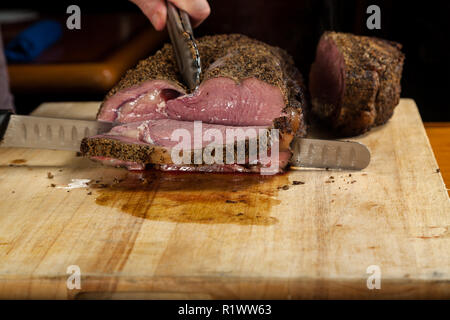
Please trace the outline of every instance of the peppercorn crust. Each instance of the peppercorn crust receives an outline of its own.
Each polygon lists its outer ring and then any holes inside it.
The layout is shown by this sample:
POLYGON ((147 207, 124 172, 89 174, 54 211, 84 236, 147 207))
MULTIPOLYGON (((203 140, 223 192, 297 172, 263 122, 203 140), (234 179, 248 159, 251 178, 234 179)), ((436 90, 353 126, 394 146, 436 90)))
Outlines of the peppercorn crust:
MULTIPOLYGON (((122 141, 112 136, 97 137, 85 138, 82 140, 80 150, 83 155, 91 157, 102 157, 116 159, 129 162, 134 162, 142 164, 173 164, 171 154, 171 149, 155 145, 140 143, 131 143, 126 141, 122 141)), ((239 152, 239 147, 237 142, 229 145, 227 151, 227 144, 222 147, 222 162, 226 163, 227 152, 232 152, 234 159, 237 159, 239 152)), ((261 140, 257 139, 251 141, 247 138, 244 143, 244 149, 248 157, 249 143, 254 143, 256 152, 260 148, 259 144, 261 140)), ((266 149, 270 149, 271 141, 269 132, 267 132, 266 149)), ((194 163, 196 158, 193 149, 189 154, 188 158, 194 163)), ((203 148, 201 154, 203 154, 203 148)))
MULTIPOLYGON (((339 105, 323 105, 319 100, 312 97, 313 112, 330 123, 335 130, 344 136, 352 136, 364 133, 373 127, 386 123, 392 115, 395 107, 399 102, 401 89, 400 83, 405 55, 401 51, 401 44, 373 37, 361 36, 345 33, 325 32, 320 41, 333 41, 344 61, 344 91, 339 105)), ((313 73, 314 68, 310 68, 313 73)))

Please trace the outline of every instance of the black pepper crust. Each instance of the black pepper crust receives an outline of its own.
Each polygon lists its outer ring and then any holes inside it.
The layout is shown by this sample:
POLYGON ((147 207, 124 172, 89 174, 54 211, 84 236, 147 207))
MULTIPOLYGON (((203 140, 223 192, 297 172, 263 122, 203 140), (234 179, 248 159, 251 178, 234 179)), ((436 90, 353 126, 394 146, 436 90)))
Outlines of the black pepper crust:
POLYGON ((159 157, 162 161, 164 158, 165 150, 158 155, 157 155, 161 150, 157 150, 154 146, 143 144, 136 144, 126 143, 119 140, 108 138, 93 137, 91 138, 84 138, 81 143, 80 150, 83 155, 93 157, 104 157, 146 164, 152 160, 157 161, 159 157))
POLYGON ((373 127, 387 122, 392 115, 395 107, 399 102, 401 89, 400 81, 405 57, 401 50, 401 44, 394 42, 374 37, 360 36, 347 33, 325 32, 321 39, 328 39, 334 42, 343 58, 345 67, 344 74, 345 87, 340 105, 330 106, 333 110, 324 112, 328 109, 320 105, 320 101, 312 100, 314 113, 331 123, 335 130, 344 136, 352 136, 364 133, 373 127))
MULTIPOLYGON (((141 143, 131 143, 121 141, 111 136, 99 137, 83 138, 80 149, 81 153, 85 156, 94 157, 103 157, 144 164, 172 164, 171 149, 159 146, 141 143)), ((231 149, 235 159, 237 159, 239 146, 236 141, 228 147, 233 149, 231 149)), ((245 156, 250 156, 248 153, 250 141, 248 137, 244 143, 245 156)), ((222 149, 222 162, 226 164, 227 148, 225 144, 222 149)), ((267 134, 266 147, 269 151, 271 144, 271 138, 269 132, 267 134)), ((251 142, 255 144, 255 151, 259 150, 260 146, 260 140, 256 139, 251 142)), ((191 159, 191 163, 194 163, 194 152, 191 152, 189 158, 191 159)), ((212 151, 212 156, 214 156, 214 151, 212 151)), ((256 157, 258 155, 252 155, 256 157)))

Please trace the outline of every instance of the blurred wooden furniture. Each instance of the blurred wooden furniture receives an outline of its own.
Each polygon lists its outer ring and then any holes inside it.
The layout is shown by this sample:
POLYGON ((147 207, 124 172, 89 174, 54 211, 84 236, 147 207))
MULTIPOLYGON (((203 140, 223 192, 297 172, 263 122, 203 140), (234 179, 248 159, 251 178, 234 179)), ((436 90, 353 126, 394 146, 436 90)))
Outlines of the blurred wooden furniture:
POLYGON ((450 122, 425 122, 424 125, 428 136, 437 161, 438 162, 439 168, 445 183, 448 189, 450 189, 450 122))
MULTIPOLYGON (((81 30, 68 30, 65 26, 65 18, 57 18, 63 25, 63 36, 59 41, 45 51, 34 62, 23 64, 9 64, 9 70, 12 93, 39 93, 48 92, 55 93, 66 92, 101 93, 107 91, 119 80, 123 73, 141 59, 148 55, 159 47, 167 36, 165 32, 158 32, 153 29, 147 19, 143 14, 126 13, 128 14, 100 14, 83 16, 81 30)), ((5 43, 31 23, 15 25, 6 25, 3 29, 5 43)))

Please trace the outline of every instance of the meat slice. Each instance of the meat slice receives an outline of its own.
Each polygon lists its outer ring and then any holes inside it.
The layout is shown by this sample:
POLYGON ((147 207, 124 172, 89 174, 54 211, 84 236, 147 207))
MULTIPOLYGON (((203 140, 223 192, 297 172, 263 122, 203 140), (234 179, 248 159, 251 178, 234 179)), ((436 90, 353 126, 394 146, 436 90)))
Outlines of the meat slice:
POLYGON ((309 79, 309 87, 312 100, 312 112, 327 122, 340 134, 344 136, 360 135, 375 126, 383 124, 388 121, 399 101, 401 88, 400 83, 404 59, 400 44, 373 37, 358 36, 346 33, 326 32, 321 38, 317 48, 315 61, 311 67, 309 79))
MULTIPOLYGON (((256 128, 260 127, 280 129, 280 155, 290 155, 290 143, 295 136, 300 137, 306 135, 306 126, 304 114, 306 106, 302 76, 294 66, 292 58, 282 50, 241 35, 228 35, 206 36, 197 40, 202 63, 202 80, 198 89, 190 93, 181 81, 171 45, 167 44, 153 56, 142 61, 133 69, 127 72, 121 81, 108 93, 98 113, 99 120, 130 124, 119 129, 114 128, 112 132, 106 136, 84 139, 81 150, 87 156, 93 156, 107 159, 116 158, 122 161, 159 165, 161 169, 174 170, 200 170, 199 166, 191 167, 178 167, 173 165, 166 156, 168 145, 161 149, 156 140, 148 141, 140 139, 129 140, 134 127, 139 127, 144 120, 163 131, 165 137, 170 136, 166 129, 176 130, 176 126, 185 125, 187 121, 199 120, 208 125, 217 125, 230 128, 235 126, 256 128), (129 156, 133 150, 142 156, 134 157, 129 156)), ((223 167, 211 166, 203 170, 223 170, 223 167)), ((284 166, 288 163, 282 160, 284 166)))
POLYGON ((112 122, 125 123, 149 120, 164 119, 168 118, 165 108, 168 101, 186 93, 183 89, 176 85, 160 80, 150 80, 143 83, 139 86, 124 89, 112 96, 104 102, 98 114, 97 119, 112 122))
POLYGON ((143 169, 139 166, 135 167, 135 163, 144 165, 148 164, 161 165, 161 169, 171 171, 177 170, 182 171, 221 171, 225 172, 236 171, 244 172, 257 171, 262 167, 278 166, 282 164, 282 168, 275 167, 276 173, 286 165, 291 153, 286 151, 281 153, 281 159, 273 159, 270 152, 271 142, 267 140, 267 153, 258 159, 257 155, 260 141, 259 136, 261 130, 265 134, 266 126, 238 127, 210 124, 188 121, 181 121, 168 119, 150 120, 126 124, 114 127, 109 133, 96 136, 83 140, 81 147, 82 152, 105 162, 114 159, 119 160, 111 164, 129 166, 133 169, 143 169), (176 163, 173 158, 172 149, 180 145, 180 142, 185 142, 183 146, 189 150, 187 156, 188 162, 176 163), (205 159, 203 155, 207 148, 212 156, 218 155, 211 167, 204 165, 205 159), (227 152, 231 152, 235 163, 227 163, 227 152), (182 130, 188 134, 186 139, 180 137, 176 130, 182 130), (254 158, 251 158, 249 144, 253 143, 254 158), (239 147, 243 148, 243 158, 239 159, 238 153, 239 147), (212 136, 217 133, 224 139, 219 141, 212 136), (199 150, 200 160, 195 159, 195 150, 199 150), (231 139, 227 139, 232 132, 231 139), (276 165, 270 161, 277 161, 276 165), (217 145, 216 151, 212 148, 217 145), (208 133, 210 138, 206 140, 208 133))
POLYGON ((278 88, 254 78, 250 78, 243 80, 240 84, 236 84, 234 80, 229 78, 221 77, 205 81, 195 93, 188 95, 182 96, 177 99, 168 101, 166 111, 169 117, 176 119, 180 119, 192 121, 197 120, 209 123, 235 125, 233 126, 263 125, 270 126, 276 118, 282 116, 282 111, 285 105, 282 94, 278 88))

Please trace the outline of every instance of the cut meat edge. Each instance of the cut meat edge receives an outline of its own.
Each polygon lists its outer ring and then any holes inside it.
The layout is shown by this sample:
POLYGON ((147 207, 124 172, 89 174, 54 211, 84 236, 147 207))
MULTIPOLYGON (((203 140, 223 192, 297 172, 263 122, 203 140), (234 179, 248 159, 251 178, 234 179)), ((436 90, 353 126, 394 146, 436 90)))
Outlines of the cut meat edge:
POLYGON ((219 171, 229 171, 231 166, 236 165, 243 166, 238 171, 246 171, 250 167, 269 167, 273 165, 281 165, 281 169, 287 165, 285 158, 290 158, 290 150, 280 150, 278 157, 272 155, 270 150, 272 143, 269 130, 260 131, 267 127, 237 127, 217 125, 202 124, 200 139, 204 139, 205 135, 217 132, 225 141, 220 140, 219 144, 214 144, 217 140, 200 141, 200 145, 193 143, 196 128, 193 122, 164 119, 127 124, 113 128, 110 133, 83 139, 81 146, 81 152, 85 155, 117 166, 136 167, 149 164, 156 165, 171 165, 162 168, 173 170, 177 167, 182 168, 192 167, 188 171, 198 170, 199 165, 190 166, 190 163, 205 164, 204 153, 211 156, 207 163, 212 164, 214 168, 220 168, 222 164, 226 166, 219 171), (185 129, 189 133, 189 137, 188 154, 178 150, 178 154, 185 164, 177 165, 173 162, 172 148, 180 142, 171 140, 172 134, 175 129, 185 129), (266 137, 266 154, 260 154, 260 133, 266 137), (231 151, 233 158, 237 163, 238 155, 245 158, 240 158, 239 164, 235 163, 227 163, 231 151), (232 129, 231 134, 232 142, 227 144, 229 129, 232 129), (196 162, 199 153, 202 162, 196 162), (117 163, 113 163, 112 159, 117 159, 117 163), (249 157, 253 160, 250 164, 249 157))
POLYGON ((165 109, 166 102, 179 96, 186 94, 184 90, 176 84, 165 80, 150 80, 144 82, 138 86, 134 86, 120 91, 105 100, 102 104, 97 115, 97 120, 122 123, 128 123, 132 122, 168 118, 165 109))
POLYGON ((285 104, 283 96, 279 88, 255 78, 248 78, 238 82, 230 78, 222 77, 205 80, 194 93, 188 95, 182 96, 167 102, 166 112, 169 118, 188 121, 200 120, 206 123, 230 125, 235 126, 272 126, 273 120, 283 115, 283 111, 285 104))
POLYGON ((330 119, 337 118, 340 109, 343 96, 345 89, 345 64, 343 56, 338 47, 333 40, 327 37, 323 37, 318 44, 315 60, 311 67, 309 79, 310 83, 309 86, 312 99, 312 111, 316 114, 325 119, 330 119))

